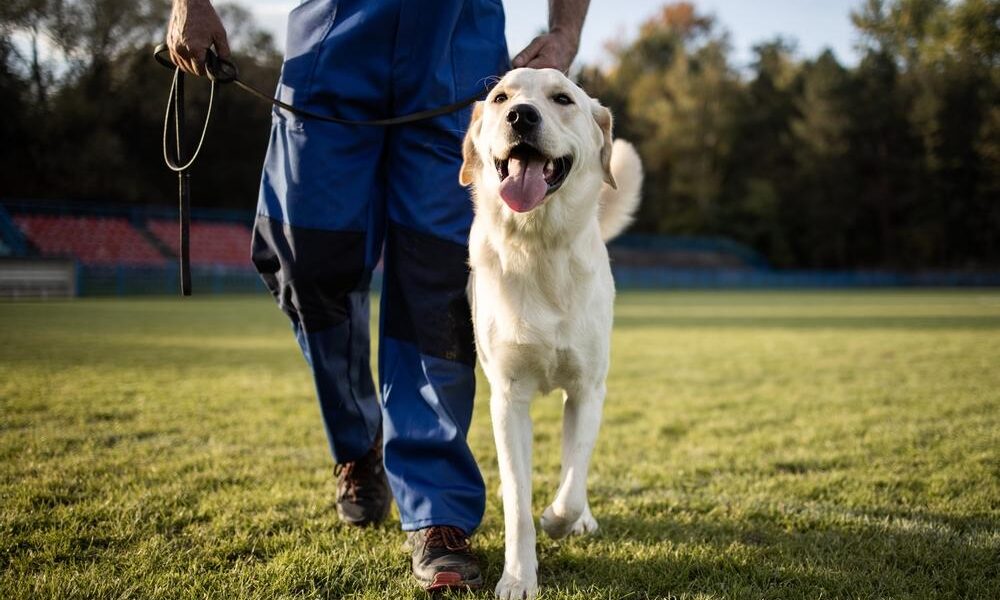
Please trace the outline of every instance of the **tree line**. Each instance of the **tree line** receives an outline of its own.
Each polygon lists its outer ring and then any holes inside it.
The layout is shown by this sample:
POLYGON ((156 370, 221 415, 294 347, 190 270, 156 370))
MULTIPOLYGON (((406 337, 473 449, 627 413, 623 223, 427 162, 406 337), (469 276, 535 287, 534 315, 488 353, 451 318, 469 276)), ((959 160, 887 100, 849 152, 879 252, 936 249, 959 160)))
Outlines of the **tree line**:
MULTIPOLYGON (((774 39, 757 44, 749 67, 735 66, 727 30, 688 2, 667 4, 643 25, 635 39, 609 44, 609 65, 583 67, 577 76, 583 87, 615 111, 617 134, 636 143, 648 172, 643 204, 633 232, 725 236, 753 246, 778 266, 814 268, 995 268, 1000 266, 1000 2, 989 0, 863 0, 850 15, 861 44, 858 64, 845 66, 829 51, 803 58, 790 40, 774 39)), ((175 182, 160 158, 163 112, 171 74, 151 61, 152 46, 164 36, 169 0, 6 0, 0 12, 0 197, 55 198, 109 202, 168 204, 174 202, 175 182)), ((225 88, 217 97, 205 151, 193 173, 196 205, 252 209, 270 122, 270 108, 247 95, 225 88)), ((273 88, 281 61, 272 39, 237 5, 220 6, 242 76, 263 89, 273 88)), ((207 84, 189 83, 193 105, 205 106, 207 84)), ((200 110, 191 110, 189 129, 196 130, 200 110)))
POLYGON ((656 233, 724 235, 752 245, 777 265, 803 267, 981 268, 1000 264, 1000 4, 994 0, 866 0, 850 16, 862 43, 858 66, 846 67, 829 50, 813 58, 798 59, 792 42, 778 38, 755 46, 753 63, 746 72, 733 67, 727 32, 710 16, 699 14, 691 3, 669 4, 643 26, 636 40, 611 47, 615 59, 610 69, 585 68, 580 78, 585 87, 610 105, 618 117, 618 133, 637 142, 647 169, 645 197, 635 230, 656 233))

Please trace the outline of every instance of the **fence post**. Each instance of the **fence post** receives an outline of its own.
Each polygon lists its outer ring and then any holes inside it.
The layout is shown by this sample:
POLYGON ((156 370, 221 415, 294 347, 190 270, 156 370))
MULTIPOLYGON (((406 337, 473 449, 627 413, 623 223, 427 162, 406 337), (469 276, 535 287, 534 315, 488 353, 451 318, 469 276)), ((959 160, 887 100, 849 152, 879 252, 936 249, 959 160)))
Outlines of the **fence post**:
POLYGON ((81 297, 82 295, 83 284, 82 282, 84 270, 79 260, 73 260, 74 270, 74 284, 73 297, 81 297))

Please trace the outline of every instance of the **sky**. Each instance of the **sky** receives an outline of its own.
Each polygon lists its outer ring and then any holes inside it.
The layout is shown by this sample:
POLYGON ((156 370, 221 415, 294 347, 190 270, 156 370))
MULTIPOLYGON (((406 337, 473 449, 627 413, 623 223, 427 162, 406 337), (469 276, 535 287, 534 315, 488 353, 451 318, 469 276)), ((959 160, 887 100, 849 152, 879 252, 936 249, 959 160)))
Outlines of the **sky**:
MULTIPOLYGON (((855 37, 848 14, 861 0, 693 0, 699 11, 715 15, 721 24, 730 31, 735 67, 746 67, 752 59, 752 45, 779 35, 795 40, 800 56, 814 56, 828 46, 842 63, 856 64, 857 56, 854 50, 855 37)), ((582 36, 578 63, 599 64, 607 59, 604 47, 606 41, 619 38, 630 39, 634 37, 641 23, 655 13, 666 0, 592 0, 582 36)), ((547 25, 547 0, 503 0, 507 16, 507 40, 511 53, 515 54, 547 25)), ((283 48, 286 14, 300 2, 296 0, 236 0, 250 7, 262 26, 274 33, 279 46, 283 48)))

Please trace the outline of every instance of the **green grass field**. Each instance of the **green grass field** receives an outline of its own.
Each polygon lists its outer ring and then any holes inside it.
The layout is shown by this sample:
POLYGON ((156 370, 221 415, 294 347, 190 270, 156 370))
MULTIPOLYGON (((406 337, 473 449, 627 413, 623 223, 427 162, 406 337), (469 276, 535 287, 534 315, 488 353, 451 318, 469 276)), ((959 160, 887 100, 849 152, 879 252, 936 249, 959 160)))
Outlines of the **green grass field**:
MULTIPOLYGON (((592 505, 602 528, 597 536, 556 543, 539 534, 541 598, 1000 598, 1000 291, 935 292, 904 291, 844 293, 626 293, 619 297, 608 401, 591 477, 592 505)), ((339 524, 332 506, 335 483, 310 379, 284 319, 267 297, 213 299, 105 300, 41 303, 0 303, 0 598, 423 598, 411 580, 396 517, 382 527, 360 531, 339 524)), ((558 476, 559 401, 555 394, 535 401, 535 508, 538 515, 553 494, 558 476)), ((503 563, 500 501, 491 493, 483 526, 473 540, 487 570, 488 590, 475 597, 490 597, 503 563)), ((470 440, 492 491, 498 481, 483 380, 470 440)))

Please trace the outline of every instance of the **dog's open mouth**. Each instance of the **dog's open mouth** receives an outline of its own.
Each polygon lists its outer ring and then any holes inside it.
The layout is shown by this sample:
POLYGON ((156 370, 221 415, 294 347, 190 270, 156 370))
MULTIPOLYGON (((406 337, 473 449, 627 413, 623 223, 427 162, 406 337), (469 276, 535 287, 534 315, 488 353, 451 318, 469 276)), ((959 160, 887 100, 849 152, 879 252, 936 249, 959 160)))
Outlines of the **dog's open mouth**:
POLYGON ((502 198, 509 207, 516 212, 528 212, 541 204, 545 197, 559 189, 565 180, 572 166, 572 156, 568 155, 558 158, 549 158, 528 143, 520 143, 512 148, 505 159, 495 158, 495 164, 501 183, 499 191, 502 198))

